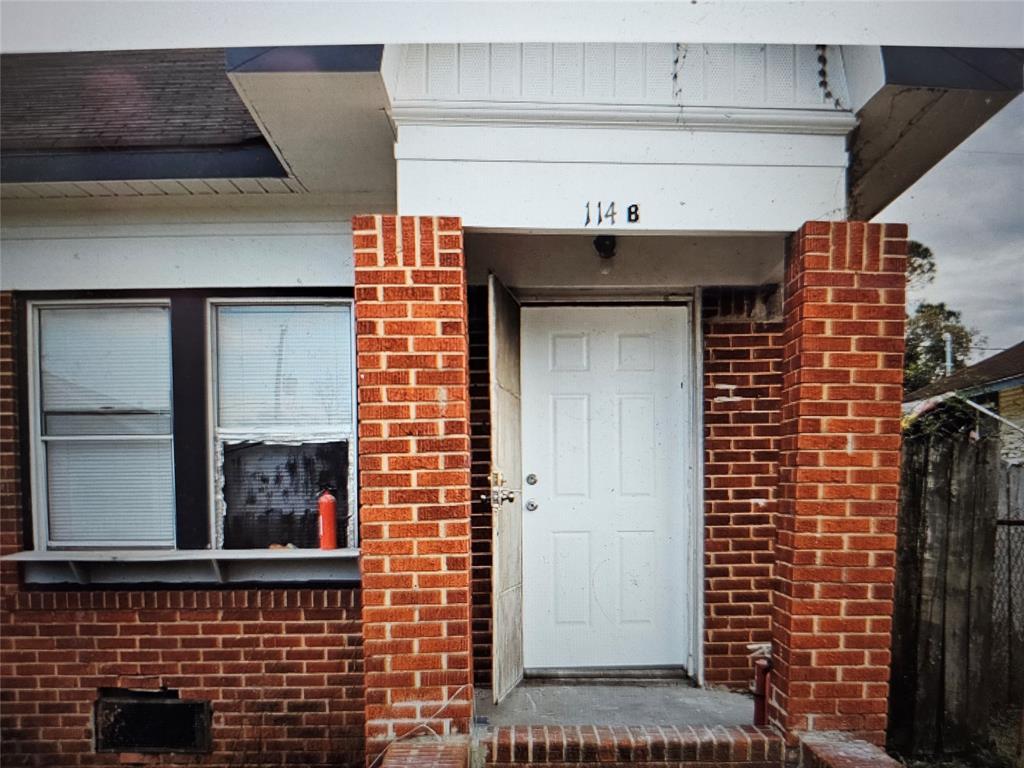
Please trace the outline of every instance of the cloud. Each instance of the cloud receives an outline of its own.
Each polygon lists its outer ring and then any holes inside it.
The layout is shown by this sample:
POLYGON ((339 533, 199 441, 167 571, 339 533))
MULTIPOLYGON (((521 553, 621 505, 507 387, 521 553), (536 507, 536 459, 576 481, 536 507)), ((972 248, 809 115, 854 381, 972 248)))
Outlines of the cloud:
MULTIPOLYGON (((911 237, 930 247, 936 255, 937 277, 931 285, 910 295, 909 301, 942 301, 962 312, 965 323, 978 329, 987 339, 986 348, 1005 348, 1024 339, 1024 96, 1018 97, 878 215, 880 221, 907 222, 911 237)), ((978 350, 975 360, 993 354, 995 350, 978 350)))

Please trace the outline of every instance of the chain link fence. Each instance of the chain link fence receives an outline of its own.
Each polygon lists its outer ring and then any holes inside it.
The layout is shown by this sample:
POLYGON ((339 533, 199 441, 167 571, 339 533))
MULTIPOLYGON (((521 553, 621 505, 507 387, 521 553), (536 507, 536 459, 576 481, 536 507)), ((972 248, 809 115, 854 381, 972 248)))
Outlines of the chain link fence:
POLYGON ((993 610, 992 679, 997 687, 993 692, 993 704, 1009 710, 1024 708, 1024 466, 1006 464, 1003 468, 1000 504, 997 518, 993 581, 993 610))

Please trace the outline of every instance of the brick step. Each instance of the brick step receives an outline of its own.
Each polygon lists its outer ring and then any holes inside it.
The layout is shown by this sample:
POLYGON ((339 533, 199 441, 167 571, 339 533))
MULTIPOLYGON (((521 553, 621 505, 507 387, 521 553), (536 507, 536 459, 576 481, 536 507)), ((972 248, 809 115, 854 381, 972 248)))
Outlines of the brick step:
POLYGON ((469 761, 469 744, 464 740, 453 739, 440 742, 427 739, 417 739, 392 744, 386 751, 378 764, 382 768, 467 768, 469 761))
POLYGON ((734 766, 738 768, 781 768, 784 752, 782 738, 772 730, 749 726, 502 726, 480 728, 475 737, 486 765, 503 768, 520 765, 571 766, 599 766, 603 768, 638 764, 703 768, 718 766, 734 766))

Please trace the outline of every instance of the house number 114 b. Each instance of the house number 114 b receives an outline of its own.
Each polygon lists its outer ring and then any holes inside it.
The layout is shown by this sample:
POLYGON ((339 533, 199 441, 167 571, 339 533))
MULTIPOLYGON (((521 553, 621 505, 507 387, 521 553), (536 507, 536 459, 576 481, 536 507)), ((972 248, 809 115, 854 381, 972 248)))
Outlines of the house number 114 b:
MULTIPOLYGON (((616 201, 605 203, 601 201, 594 202, 588 201, 585 204, 585 217, 584 226, 616 225, 616 221, 618 214, 616 201)), ((639 204, 633 203, 626 207, 625 215, 626 223, 632 224, 639 223, 640 219, 639 204)))

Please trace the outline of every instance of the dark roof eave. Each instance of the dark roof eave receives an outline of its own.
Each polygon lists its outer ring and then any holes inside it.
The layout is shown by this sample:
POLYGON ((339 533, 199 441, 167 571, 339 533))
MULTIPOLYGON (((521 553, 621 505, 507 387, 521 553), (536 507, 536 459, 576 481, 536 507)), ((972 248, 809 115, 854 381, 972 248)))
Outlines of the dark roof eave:
POLYGON ((283 178, 288 174, 268 145, 253 144, 240 146, 136 149, 126 150, 36 151, 13 151, 0 154, 0 183, 30 183, 151 180, 205 178, 283 178))
POLYGON ((225 50, 225 65, 227 73, 282 73, 286 72, 319 73, 359 73, 380 72, 384 46, 377 44, 358 45, 288 46, 253 48, 229 48, 225 50))
POLYGON ((964 395, 969 397, 984 394, 989 394, 1024 385, 1024 374, 1014 376, 973 387, 968 388, 963 391, 964 395))
POLYGON ((955 393, 968 398, 984 395, 994 394, 1002 391, 1024 385, 1024 374, 974 386, 956 387, 945 388, 940 386, 941 382, 929 385, 905 396, 903 403, 914 403, 955 393))
POLYGON ((904 402, 914 402, 950 392, 960 392, 968 394, 982 394, 1013 386, 1014 381, 1024 382, 1024 341, 1017 344, 957 372, 947 378, 931 383, 904 396, 904 402))

